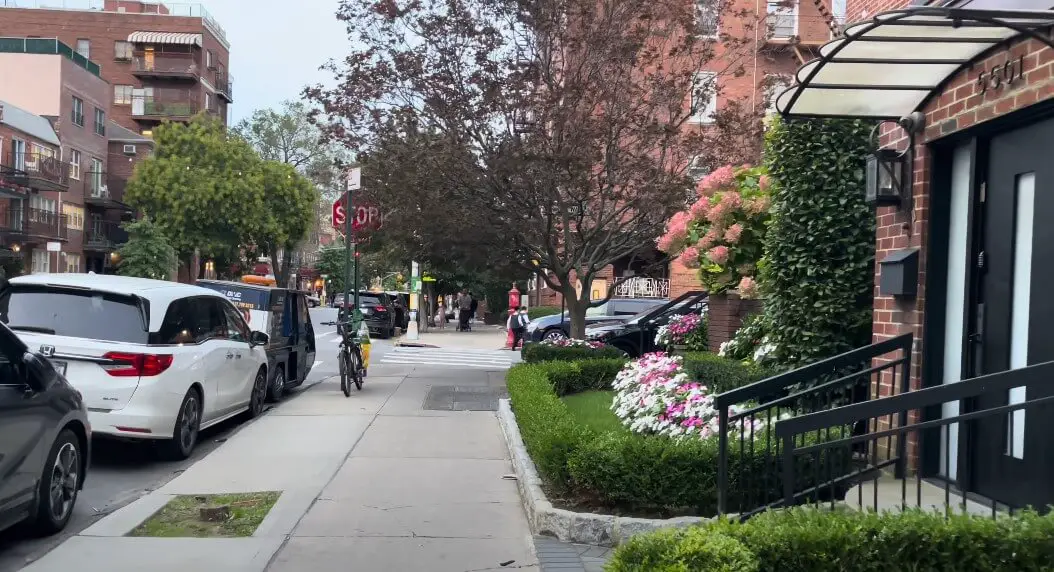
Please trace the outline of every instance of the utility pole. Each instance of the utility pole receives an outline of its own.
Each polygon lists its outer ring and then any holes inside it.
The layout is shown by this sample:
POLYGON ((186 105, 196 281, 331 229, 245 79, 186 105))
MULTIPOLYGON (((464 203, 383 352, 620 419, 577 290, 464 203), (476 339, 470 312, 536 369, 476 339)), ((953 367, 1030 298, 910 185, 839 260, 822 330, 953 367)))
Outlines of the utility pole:
POLYGON ((353 218, 355 214, 353 203, 353 192, 361 187, 361 167, 356 167, 351 170, 347 182, 345 210, 345 283, 344 304, 348 303, 354 291, 353 312, 359 312, 358 258, 355 251, 356 247, 353 234, 353 218))
POLYGON ((423 314, 420 310, 421 306, 420 302, 421 292, 421 279, 420 266, 417 261, 411 261, 411 275, 410 280, 411 284, 410 301, 410 319, 406 336, 406 340, 419 340, 419 319, 423 314))

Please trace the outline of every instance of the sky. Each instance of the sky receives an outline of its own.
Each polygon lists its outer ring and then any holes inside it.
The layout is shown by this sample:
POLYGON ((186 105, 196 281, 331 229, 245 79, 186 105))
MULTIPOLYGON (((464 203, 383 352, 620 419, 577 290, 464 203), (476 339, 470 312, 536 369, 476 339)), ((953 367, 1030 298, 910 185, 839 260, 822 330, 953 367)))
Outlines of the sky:
POLYGON ((339 0, 199 0, 224 29, 231 47, 229 69, 233 79, 234 100, 230 119, 233 124, 251 115, 254 110, 279 106, 284 99, 300 99, 300 93, 305 85, 319 83, 332 84, 332 75, 317 68, 333 57, 339 59, 346 55, 349 44, 344 25, 334 17, 339 0))

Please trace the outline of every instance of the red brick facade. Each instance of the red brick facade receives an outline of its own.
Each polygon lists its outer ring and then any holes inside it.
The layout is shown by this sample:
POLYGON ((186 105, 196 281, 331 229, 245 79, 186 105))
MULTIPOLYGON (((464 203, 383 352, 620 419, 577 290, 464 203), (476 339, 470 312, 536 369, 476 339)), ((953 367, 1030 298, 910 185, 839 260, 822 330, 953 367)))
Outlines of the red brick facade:
POLYGON ((734 291, 730 293, 710 296, 708 303, 708 343, 711 351, 716 353, 722 344, 732 339, 748 316, 762 311, 763 307, 760 300, 743 300, 734 291))

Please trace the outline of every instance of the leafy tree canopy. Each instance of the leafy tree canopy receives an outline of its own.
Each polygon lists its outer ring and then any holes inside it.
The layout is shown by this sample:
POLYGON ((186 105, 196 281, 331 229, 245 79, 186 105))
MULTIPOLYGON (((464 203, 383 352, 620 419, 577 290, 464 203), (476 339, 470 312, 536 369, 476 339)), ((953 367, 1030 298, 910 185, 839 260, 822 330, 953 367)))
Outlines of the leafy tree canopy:
POLYGON ((124 223, 123 227, 128 233, 128 240, 119 250, 120 260, 118 271, 119 275, 163 280, 167 280, 176 267, 177 258, 175 249, 169 244, 169 239, 160 228, 148 216, 136 221, 124 223))

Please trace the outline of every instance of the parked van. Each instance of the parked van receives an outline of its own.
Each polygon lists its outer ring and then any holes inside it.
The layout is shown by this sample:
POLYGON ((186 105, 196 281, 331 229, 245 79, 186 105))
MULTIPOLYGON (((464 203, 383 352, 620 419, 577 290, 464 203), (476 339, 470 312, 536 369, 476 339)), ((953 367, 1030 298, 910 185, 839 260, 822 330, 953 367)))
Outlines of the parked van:
POLYGON ((316 354, 316 342, 309 310, 308 292, 235 282, 208 280, 199 280, 196 285, 219 292, 225 296, 240 310, 253 331, 261 331, 268 334, 269 342, 266 349, 268 360, 268 399, 272 401, 280 399, 285 392, 302 384, 313 366, 316 354))

